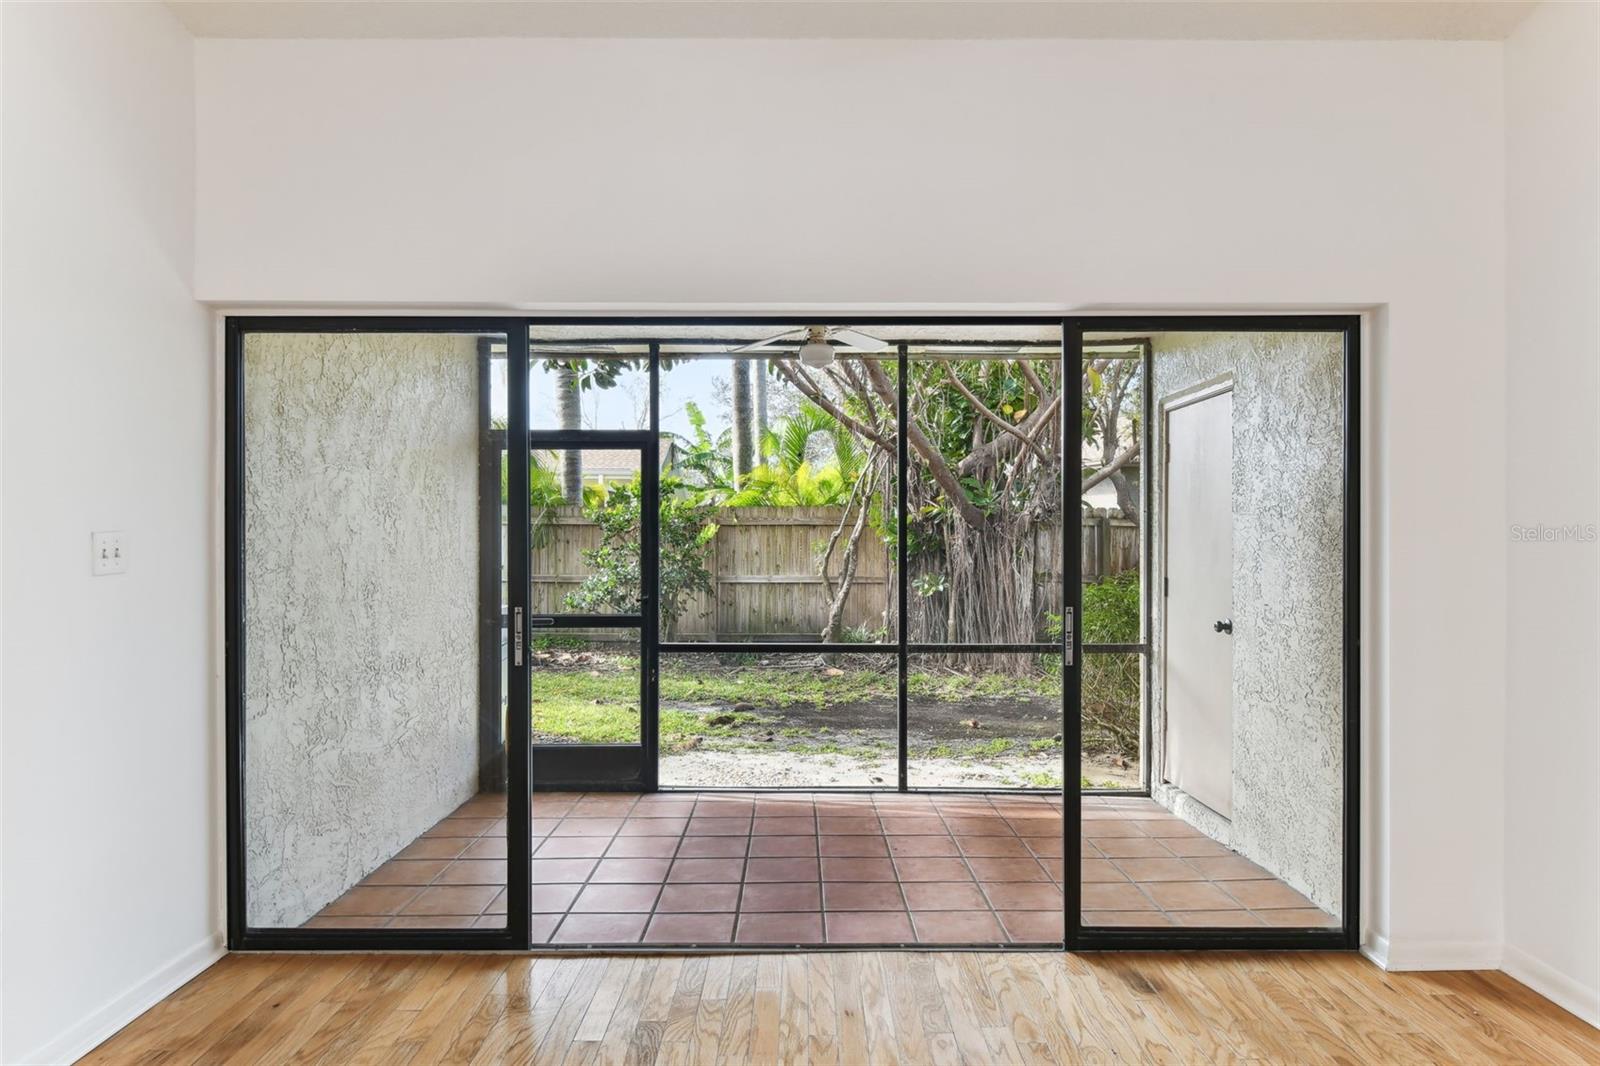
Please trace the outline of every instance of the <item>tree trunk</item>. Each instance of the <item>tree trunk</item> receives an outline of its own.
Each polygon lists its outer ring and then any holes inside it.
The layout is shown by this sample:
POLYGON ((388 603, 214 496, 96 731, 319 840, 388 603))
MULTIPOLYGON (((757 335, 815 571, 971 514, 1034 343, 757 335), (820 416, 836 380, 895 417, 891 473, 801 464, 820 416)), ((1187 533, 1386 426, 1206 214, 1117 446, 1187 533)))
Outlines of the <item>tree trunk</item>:
POLYGON ((761 446, 769 431, 769 388, 767 360, 763 358, 754 361, 755 393, 755 440, 758 457, 761 446))
POLYGON ((736 359, 732 366, 732 387, 731 391, 733 424, 732 431, 735 487, 742 487, 754 464, 756 451, 754 438, 755 426, 754 402, 750 379, 750 359, 736 359))
MULTIPOLYGON (((1027 644, 1046 641, 1051 620, 1035 586, 1037 528, 1043 523, 1078 520, 1077 502, 1062 499, 1061 466, 1078 467, 1080 413, 1064 411, 1059 369, 1043 379, 1020 361, 1018 367, 1032 393, 1021 420, 984 404, 979 386, 936 369, 911 376, 906 437, 911 459, 907 490, 908 565, 896 578, 910 589, 906 614, 892 622, 919 642, 1027 644), (945 385, 959 393, 976 415, 974 435, 960 442, 961 457, 943 454, 922 419, 939 417, 942 409, 928 398, 945 385), (1071 420, 1064 453, 1059 435, 1063 418, 1071 420)), ((896 446, 891 427, 880 423, 874 411, 895 409, 897 384, 876 360, 863 360, 858 375, 834 375, 835 390, 790 363, 777 362, 772 369, 872 449, 876 460, 893 466, 896 446)), ((1101 468, 1080 480, 1080 494, 1109 479, 1118 490, 1119 504, 1137 521, 1138 492, 1124 468, 1140 459, 1139 443, 1120 448, 1118 416, 1128 385, 1114 379, 1103 410, 1085 410, 1100 432, 1101 468)), ((1037 661, 1025 654, 959 652, 946 656, 947 665, 985 669, 1033 670, 1037 661)), ((824 577, 831 608, 842 607, 845 589, 824 577)), ((884 522, 893 521, 893 477, 885 477, 884 522)), ((830 612, 825 639, 837 639, 840 621, 830 612)), ((834 539, 852 518, 848 505, 834 539)), ((1060 560, 1075 575, 1080 560, 1060 560)))
MULTIPOLYGON (((1139 508, 1133 487, 1125 468, 1129 460, 1115 466, 1109 478, 1115 494, 1118 507, 1124 518, 1133 521, 1136 527, 1139 519, 1139 508)), ((1102 420, 1102 448, 1101 467, 1111 467, 1117 463, 1119 436, 1117 425, 1117 411, 1113 411, 1110 416, 1102 420)), ((1120 396, 1117 404, 1120 410, 1120 396)))
POLYGON ((856 574, 859 558, 859 547, 865 530, 871 492, 870 487, 858 507, 857 515, 846 546, 840 580, 829 607, 821 638, 824 642, 839 643, 844 635, 844 615, 846 602, 856 574))
MULTIPOLYGON (((577 372, 569 366, 559 366, 554 374, 557 394, 559 427, 563 430, 576 430, 580 428, 580 410, 577 372)), ((574 448, 566 448, 562 454, 561 482, 563 498, 568 505, 577 506, 582 504, 582 489, 583 481, 581 452, 574 448)))
POLYGON ((1125 518, 1132 522, 1137 530, 1140 514, 1140 508, 1136 491, 1125 470, 1117 470, 1110 479, 1116 494, 1118 506, 1125 518))
MULTIPOLYGON (((1118 507, 1124 517, 1137 524, 1139 520, 1139 506, 1133 485, 1123 468, 1138 453, 1119 459, 1122 410, 1130 388, 1133 384, 1135 371, 1132 363, 1124 361, 1115 364, 1106 362, 1100 364, 1106 393, 1095 401, 1095 420, 1098 427, 1101 446, 1101 466, 1114 490, 1118 507)), ((1137 449, 1137 437, 1132 446, 1137 449)))
POLYGON ((842 511, 838 523, 818 558, 818 572, 830 603, 820 638, 825 642, 839 642, 844 634, 843 618, 846 600, 857 571, 860 546, 866 530, 879 468, 875 459, 869 465, 851 491, 842 511), (853 508, 856 516, 848 536, 838 589, 833 588, 828 577, 828 568, 835 548, 850 520, 853 508))
POLYGON ((1108 466, 1102 467, 1099 471, 1084 478, 1080 486, 1080 494, 1088 492, 1093 487, 1110 478, 1130 462, 1140 457, 1140 445, 1136 442, 1119 453, 1108 466))

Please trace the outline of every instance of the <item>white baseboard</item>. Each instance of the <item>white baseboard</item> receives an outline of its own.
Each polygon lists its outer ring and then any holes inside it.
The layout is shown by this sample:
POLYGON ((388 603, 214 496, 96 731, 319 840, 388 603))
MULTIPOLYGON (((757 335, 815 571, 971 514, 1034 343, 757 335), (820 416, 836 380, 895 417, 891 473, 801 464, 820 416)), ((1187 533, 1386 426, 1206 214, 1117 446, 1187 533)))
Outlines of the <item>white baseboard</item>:
POLYGON ((1596 1028, 1600 1030, 1600 991, 1586 986, 1515 946, 1476 942, 1423 942, 1406 944, 1397 951, 1386 937, 1371 933, 1360 949, 1363 955, 1385 971, 1462 970, 1497 969, 1596 1028))
POLYGON ((140 1015, 216 962, 226 951, 221 935, 213 935, 187 950, 65 1031, 21 1059, 23 1063, 56 1064, 73 1062, 104 1042, 140 1015))
POLYGON ((1361 953, 1383 970, 1389 969, 1388 959, 1389 951, 1389 943, 1387 938, 1376 934, 1370 934, 1360 947, 1361 953))
POLYGON ((1595 1027, 1600 1029, 1600 991, 1586 986, 1515 946, 1506 945, 1502 968, 1506 974, 1595 1027))
POLYGON ((1495 970, 1501 967, 1504 952, 1500 943, 1475 941, 1395 941, 1373 934, 1362 948, 1363 953, 1383 969, 1393 971, 1460 970, 1495 970))

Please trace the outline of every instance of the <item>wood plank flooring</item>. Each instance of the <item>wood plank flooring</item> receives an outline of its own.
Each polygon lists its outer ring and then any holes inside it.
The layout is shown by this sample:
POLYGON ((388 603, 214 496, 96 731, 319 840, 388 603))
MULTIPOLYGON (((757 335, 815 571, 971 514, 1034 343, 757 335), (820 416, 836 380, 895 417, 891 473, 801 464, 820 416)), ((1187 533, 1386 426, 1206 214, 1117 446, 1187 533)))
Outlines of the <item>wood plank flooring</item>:
POLYGON ((1129 954, 861 952, 714 956, 340 955, 229 955, 86 1057, 84 1063, 534 1063, 545 1064, 882 1063, 1270 1062, 1275 1063, 1600 1063, 1600 1033, 1500 973, 1386 974, 1355 954, 1129 954))

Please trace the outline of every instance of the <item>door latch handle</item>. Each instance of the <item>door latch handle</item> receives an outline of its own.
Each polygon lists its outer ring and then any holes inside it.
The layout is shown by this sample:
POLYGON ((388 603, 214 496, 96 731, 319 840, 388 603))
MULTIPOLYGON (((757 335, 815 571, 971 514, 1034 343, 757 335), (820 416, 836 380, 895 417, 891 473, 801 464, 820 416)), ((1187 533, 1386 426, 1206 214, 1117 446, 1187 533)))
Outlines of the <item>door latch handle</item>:
POLYGON ((1233 623, 1231 619, 1214 621, 1213 628, 1214 632, 1232 634, 1233 632, 1233 623))
POLYGON ((512 621, 513 665, 522 666, 524 655, 524 624, 523 607, 514 607, 512 614, 512 621))

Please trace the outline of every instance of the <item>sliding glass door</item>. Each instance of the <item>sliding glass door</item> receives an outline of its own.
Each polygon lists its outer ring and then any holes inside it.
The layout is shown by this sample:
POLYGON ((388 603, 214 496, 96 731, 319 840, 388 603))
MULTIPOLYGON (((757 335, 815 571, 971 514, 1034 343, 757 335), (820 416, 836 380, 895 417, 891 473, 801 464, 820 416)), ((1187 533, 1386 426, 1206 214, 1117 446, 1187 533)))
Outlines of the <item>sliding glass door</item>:
POLYGON ((1071 336, 1085 381, 1082 500, 1086 545, 1082 592, 1084 653, 1077 733, 1084 777, 1069 914, 1070 946, 1352 946, 1355 942, 1356 513, 1354 416, 1359 336, 1353 318, 1083 320, 1071 336))
POLYGON ((510 605, 498 532, 504 522, 492 427, 505 418, 508 330, 501 323, 445 321, 351 324, 272 319, 229 326, 228 548, 229 799, 230 931, 234 941, 288 947, 334 943, 507 946, 515 942, 513 900, 526 898, 526 878, 508 875, 519 834, 526 854, 526 803, 507 803, 505 679, 500 666, 501 620, 510 605))

